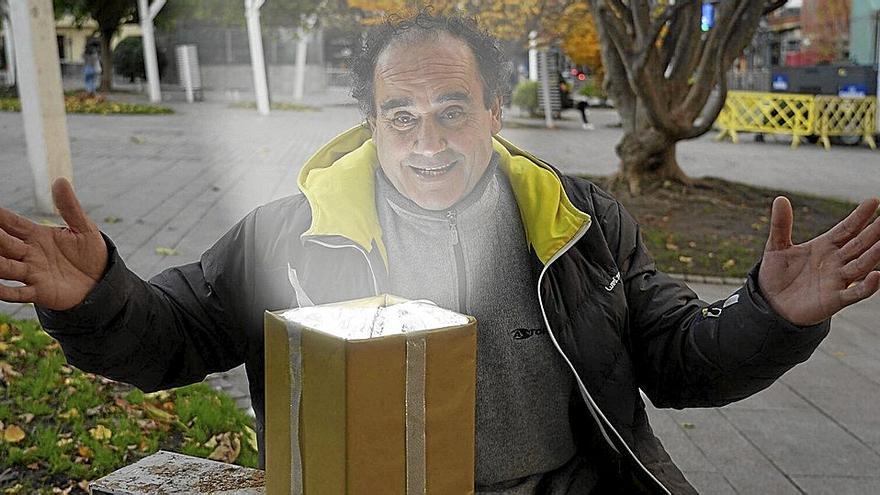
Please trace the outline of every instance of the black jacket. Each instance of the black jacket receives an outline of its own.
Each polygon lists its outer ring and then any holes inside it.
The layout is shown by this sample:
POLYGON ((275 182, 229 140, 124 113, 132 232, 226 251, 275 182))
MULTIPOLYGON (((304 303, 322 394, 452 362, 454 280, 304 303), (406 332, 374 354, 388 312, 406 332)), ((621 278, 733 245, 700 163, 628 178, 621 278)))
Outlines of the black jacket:
MULTIPOLYGON (((586 180, 566 176, 498 137, 495 146, 518 201, 533 261, 529 267, 540 281, 536 292, 551 336, 575 375, 582 395, 572 403, 572 426, 579 449, 596 462, 620 492, 693 492, 650 428, 640 390, 658 407, 715 407, 739 400, 767 387, 792 366, 806 360, 829 331, 829 322, 808 328, 793 326, 774 312, 760 294, 756 267, 733 297, 708 305, 682 283, 657 271, 640 237, 638 224, 617 201, 586 180)), ((37 309, 42 324, 60 343, 71 365, 152 391, 198 382, 208 374, 246 363, 262 460, 264 404, 263 312, 297 306, 296 288, 316 304, 357 298, 384 292, 386 259, 373 198, 372 172, 377 164, 368 128, 358 126, 327 144, 307 163, 300 175, 301 193, 259 207, 237 224, 195 263, 168 269, 146 283, 126 268, 109 239, 110 261, 104 278, 81 305, 65 313, 37 309)))

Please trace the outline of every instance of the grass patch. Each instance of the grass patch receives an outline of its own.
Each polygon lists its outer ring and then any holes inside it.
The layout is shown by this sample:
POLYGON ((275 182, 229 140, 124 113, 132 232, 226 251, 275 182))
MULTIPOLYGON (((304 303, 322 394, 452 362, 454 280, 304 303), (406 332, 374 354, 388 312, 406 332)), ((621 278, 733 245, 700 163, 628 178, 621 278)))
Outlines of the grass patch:
POLYGON ((133 387, 78 370, 67 365, 58 343, 44 332, 36 321, 14 321, 0 313, 0 494, 53 493, 59 489, 71 494, 85 494, 87 483, 161 449, 224 461, 250 467, 257 467, 257 448, 253 419, 238 409, 230 398, 202 383, 171 390, 147 394, 133 387))
POLYGON ((762 255, 769 232, 770 207, 775 196, 784 195, 790 199, 794 210, 793 242, 798 243, 808 240, 826 231, 850 213, 856 204, 844 201, 747 185, 714 178, 701 179, 697 184, 687 187, 667 181, 648 181, 643 183, 641 195, 632 196, 624 185, 604 177, 586 177, 614 195, 640 223, 643 238, 659 269, 670 273, 693 274, 737 278, 743 278, 762 255))
MULTIPOLYGON (((289 111, 296 111, 303 112, 320 111, 319 107, 301 104, 286 102, 270 102, 270 110, 289 111)), ((230 108, 253 109, 257 109, 256 102, 252 101, 241 101, 230 104, 230 108)))
MULTIPOLYGON (((175 112, 166 106, 109 101, 102 95, 91 96, 81 92, 64 96, 66 113, 95 114, 138 114, 142 115, 161 114, 171 114, 175 112)), ((22 110, 19 98, 0 98, 0 111, 17 112, 22 110)))

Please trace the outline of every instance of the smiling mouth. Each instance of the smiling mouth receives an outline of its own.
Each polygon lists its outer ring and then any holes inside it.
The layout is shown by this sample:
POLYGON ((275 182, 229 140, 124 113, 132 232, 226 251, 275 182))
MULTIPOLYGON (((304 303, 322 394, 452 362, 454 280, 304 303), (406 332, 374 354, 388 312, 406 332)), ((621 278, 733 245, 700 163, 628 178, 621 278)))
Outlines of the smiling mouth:
POLYGON ((444 165, 433 167, 416 167, 410 166, 411 169, 418 175, 422 177, 429 178, 438 177, 444 175, 454 168, 458 163, 458 161, 454 161, 444 165))

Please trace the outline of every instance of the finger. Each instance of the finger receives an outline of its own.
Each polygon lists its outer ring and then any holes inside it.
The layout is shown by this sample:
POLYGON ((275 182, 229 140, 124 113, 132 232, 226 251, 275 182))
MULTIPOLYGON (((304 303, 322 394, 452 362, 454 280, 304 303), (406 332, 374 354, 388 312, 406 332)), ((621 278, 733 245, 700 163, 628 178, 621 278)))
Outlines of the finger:
POLYGON ((10 211, 0 207, 0 227, 5 231, 22 239, 27 239, 36 224, 25 218, 10 211))
POLYGON ((27 251, 27 245, 22 240, 10 235, 0 227, 0 256, 16 260, 21 260, 25 255, 27 251))
POLYGON ((874 271, 866 276, 863 280, 847 288, 840 292, 840 298, 843 306, 847 306, 864 299, 876 293, 880 285, 880 272, 874 271))
POLYGON ((68 227, 77 232, 90 232, 93 228, 93 224, 86 215, 81 206, 79 201, 76 196, 70 183, 66 178, 59 178, 54 181, 52 189, 53 199, 55 205, 68 227))
POLYGON ((847 262, 861 256, 867 250, 876 244, 880 239, 880 218, 876 218, 868 227, 863 229, 858 235, 846 243, 839 251, 839 256, 843 262, 847 262))
POLYGON ((11 287, 0 284, 0 300, 13 303, 30 302, 34 302, 36 294, 36 290, 29 286, 11 287))
POLYGON ((22 262, 0 257, 0 279, 10 280, 22 282, 26 282, 28 270, 27 265, 22 262))
POLYGON ((870 222, 871 218, 876 211, 880 202, 877 198, 871 198, 860 203, 847 217, 832 228, 828 233, 831 237, 832 242, 838 246, 842 246, 864 229, 866 225, 870 222))
POLYGON ((792 233, 793 217, 793 213, 791 205, 788 199, 782 195, 774 199, 771 210, 771 217, 769 237, 766 246, 765 251, 773 251, 786 249, 792 245, 791 237, 792 233))
POLYGON ((864 277, 876 267, 880 261, 880 243, 876 243, 857 258, 844 265, 841 272, 845 280, 850 281, 858 280, 864 277))

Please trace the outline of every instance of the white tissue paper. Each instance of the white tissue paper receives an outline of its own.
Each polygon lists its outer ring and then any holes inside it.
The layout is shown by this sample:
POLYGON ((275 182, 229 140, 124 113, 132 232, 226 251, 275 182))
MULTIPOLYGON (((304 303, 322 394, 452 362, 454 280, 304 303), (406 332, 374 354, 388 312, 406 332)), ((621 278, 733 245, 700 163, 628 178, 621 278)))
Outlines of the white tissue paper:
POLYGON ((469 322, 466 317, 452 311, 441 308, 432 302, 425 300, 416 300, 375 308, 346 307, 342 306, 316 306, 292 309, 280 314, 284 319, 326 333, 348 340, 361 340, 384 336, 455 326, 465 325, 469 322))

